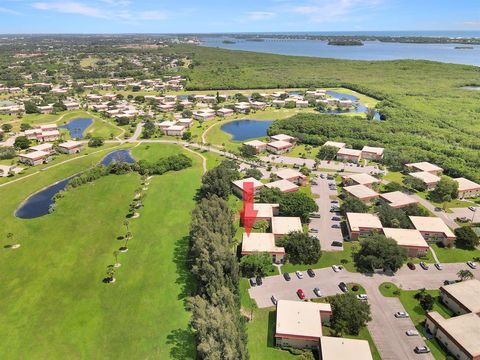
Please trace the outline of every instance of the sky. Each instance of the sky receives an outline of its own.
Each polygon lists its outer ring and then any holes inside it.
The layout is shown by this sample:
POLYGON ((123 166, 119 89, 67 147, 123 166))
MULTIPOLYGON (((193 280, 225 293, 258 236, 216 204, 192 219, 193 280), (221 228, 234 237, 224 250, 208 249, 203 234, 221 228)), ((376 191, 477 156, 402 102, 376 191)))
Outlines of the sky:
POLYGON ((0 34, 33 33, 198 33, 233 32, 276 32, 321 31, 382 31, 415 30, 471 30, 480 31, 480 0, 239 0, 235 1, 223 0, 72 0, 0 0, 0 34))

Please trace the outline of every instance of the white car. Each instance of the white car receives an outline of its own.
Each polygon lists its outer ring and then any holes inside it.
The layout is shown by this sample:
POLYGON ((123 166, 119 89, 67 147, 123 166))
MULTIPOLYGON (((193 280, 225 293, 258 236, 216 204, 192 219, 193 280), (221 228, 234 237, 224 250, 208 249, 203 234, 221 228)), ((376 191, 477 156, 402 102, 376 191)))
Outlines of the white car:
POLYGON ((332 268, 334 272, 338 272, 342 269, 340 267, 336 265, 332 265, 332 268))
POLYGON ((409 318, 409 317, 408 313, 402 311, 398 311, 400 312, 397 312, 394 314, 396 318, 409 318))
POLYGON ((368 300, 368 296, 365 294, 359 294, 356 296, 358 300, 368 300))
POLYGON ((296 273, 295 271, 296 275, 299 279, 303 279, 303 273, 300 271, 296 271, 296 273))
POLYGON ((477 264, 476 263, 472 261, 468 261, 467 264, 470 268, 475 269, 477 268, 477 264))
POLYGON ((412 330, 407 330, 406 333, 407 336, 419 336, 419 332, 417 330, 411 329, 412 330))

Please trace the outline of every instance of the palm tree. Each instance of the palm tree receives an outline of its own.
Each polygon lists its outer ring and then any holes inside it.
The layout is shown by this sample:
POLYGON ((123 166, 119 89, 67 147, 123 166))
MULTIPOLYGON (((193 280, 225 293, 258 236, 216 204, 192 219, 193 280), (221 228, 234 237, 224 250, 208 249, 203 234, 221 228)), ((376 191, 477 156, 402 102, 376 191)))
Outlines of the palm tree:
POLYGON ((126 228, 128 234, 129 230, 129 221, 127 220, 126 219, 123 223, 126 228))
POLYGON ((111 283, 115 282, 115 268, 113 266, 109 266, 108 268, 107 266, 106 278, 106 282, 111 283))
POLYGON ((15 249, 19 248, 20 246, 21 245, 17 243, 15 244, 11 243, 13 242, 14 234, 12 233, 8 233, 6 237, 7 237, 9 244, 8 244, 10 248, 15 249))
POLYGON ((470 270, 461 270, 457 272, 457 276, 459 277, 461 281, 473 279, 474 275, 473 274, 470 270))
POLYGON ((121 265, 118 261, 118 259, 119 251, 115 251, 114 250, 113 255, 115 259, 114 267, 117 268, 121 266, 121 265))
POLYGON ((125 242, 124 246, 123 246, 118 250, 122 252, 127 252, 128 250, 128 241, 132 238, 132 234, 129 232, 128 231, 125 235, 125 242))

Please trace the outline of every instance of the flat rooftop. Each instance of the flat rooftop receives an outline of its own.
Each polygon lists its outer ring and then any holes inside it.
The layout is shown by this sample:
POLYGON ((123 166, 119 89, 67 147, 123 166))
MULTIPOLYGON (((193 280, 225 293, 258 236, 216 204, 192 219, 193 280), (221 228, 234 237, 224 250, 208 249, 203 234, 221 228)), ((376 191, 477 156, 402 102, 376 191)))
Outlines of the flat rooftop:
POLYGON ((293 147, 293 144, 287 141, 280 140, 276 140, 278 141, 275 141, 268 143, 268 146, 272 147, 276 149, 284 149, 288 148, 293 147))
POLYGON ((351 230, 355 231, 359 231, 361 227, 362 228, 382 229, 382 225, 377 215, 366 213, 347 213, 346 216, 351 230))
POLYGON ((294 231, 298 231, 302 232, 303 230, 300 217, 272 217, 272 233, 276 235, 282 235, 287 234, 294 231))
POLYGON ((480 316, 476 314, 472 313, 454 317, 447 319, 443 318, 439 313, 434 311, 428 313, 428 316, 434 320, 443 330, 445 332, 466 350, 471 356, 475 357, 480 356, 480 343, 479 339, 480 329, 480 316))
POLYGON ((440 177, 436 175, 429 172, 422 171, 420 172, 415 172, 408 174, 411 176, 421 180, 425 183, 428 184, 437 183, 440 181, 440 177))
POLYGON ((458 190, 461 191, 475 190, 480 189, 480 184, 478 184, 468 179, 464 178, 455 178, 457 179, 453 179, 457 182, 459 187, 458 190))
POLYGON ((380 156, 381 155, 384 153, 384 148, 380 147, 375 147, 365 146, 362 148, 362 152, 375 153, 375 154, 380 156))
POLYGON ((337 155, 345 155, 349 156, 360 157, 362 153, 362 151, 361 150, 349 149, 345 148, 341 148, 337 153, 337 155))
POLYGON ((473 280, 464 281, 450 285, 442 286, 441 290, 446 293, 450 296, 454 298, 466 308, 473 313, 480 313, 480 281, 476 279, 471 279, 473 280))
POLYGON ((352 186, 347 186, 343 188, 346 192, 355 197, 359 199, 364 199, 377 197, 380 195, 372 189, 364 185, 354 185, 352 186))
POLYGON ((436 165, 428 162, 418 162, 416 163, 411 163, 404 165, 407 167, 411 167, 423 172, 430 172, 443 171, 443 169, 436 165))
POLYGON ((391 238, 396 241, 399 246, 410 247, 428 248, 428 244, 419 231, 414 229, 385 228, 382 229, 386 237, 391 238))
POLYGON ((409 205, 418 203, 418 200, 400 191, 393 191, 395 192, 383 193, 385 194, 380 194, 380 197, 385 200, 393 207, 401 207, 409 205))
POLYGON ((288 168, 284 168, 284 169, 279 170, 273 174, 282 179, 284 179, 299 178, 303 178, 307 177, 300 172, 296 170, 288 168))
POLYGON ((365 173, 359 173, 361 174, 348 175, 344 176, 345 179, 349 179, 360 185, 365 185, 378 183, 382 182, 379 179, 365 173))
POLYGON ((287 180, 282 179, 277 181, 266 184, 264 185, 268 188, 278 188, 280 191, 285 192, 290 192, 295 191, 299 189, 299 186, 287 180))
POLYGON ((58 145, 59 147, 63 147, 68 149, 77 147, 82 145, 82 142, 70 140, 68 141, 67 141, 58 145))
POLYGON ((245 142, 242 144, 254 147, 260 146, 264 146, 268 145, 266 143, 259 140, 254 140, 246 142, 245 142))
POLYGON ((330 141, 326 141, 323 145, 324 146, 330 146, 335 147, 339 149, 343 148, 347 145, 345 143, 341 142, 330 141))
POLYGON ((243 234, 242 247, 242 253, 267 252, 269 253, 284 254, 286 250, 282 247, 277 247, 275 243, 275 236, 271 233, 253 233, 253 232, 248 235, 245 233, 243 234))
POLYGON ((279 141, 285 141, 290 142, 288 141, 294 140, 294 137, 284 134, 279 134, 271 136, 271 139, 279 141))
POLYGON ((53 144, 49 143, 45 143, 34 146, 32 146, 28 149, 30 150, 37 151, 48 151, 52 149, 53 148, 53 144))
POLYGON ((257 216, 257 217, 262 218, 271 218, 274 216, 273 213, 273 209, 279 207, 279 204, 272 204, 258 203, 254 203, 253 208, 258 211, 257 216))
POLYGON ((443 220, 437 217, 408 216, 410 220, 416 229, 422 232, 431 232, 444 233, 444 235, 450 238, 455 238, 455 235, 445 223, 443 220))
POLYGON ((320 340, 320 344, 322 356, 322 360, 373 360, 370 349, 369 344, 367 340, 350 339, 335 337, 322 336, 320 340))
POLYGON ((249 182, 253 183, 254 188, 260 188, 264 186, 265 185, 258 180, 252 177, 251 177, 243 179, 234 181, 232 183, 236 186, 241 189, 243 189, 243 184, 249 182))
POLYGON ((276 332, 275 336, 280 337, 283 335, 286 337, 290 336, 303 337, 310 339, 320 338, 322 335, 321 311, 331 311, 330 304, 284 300, 279 300, 277 305, 276 320, 276 332))

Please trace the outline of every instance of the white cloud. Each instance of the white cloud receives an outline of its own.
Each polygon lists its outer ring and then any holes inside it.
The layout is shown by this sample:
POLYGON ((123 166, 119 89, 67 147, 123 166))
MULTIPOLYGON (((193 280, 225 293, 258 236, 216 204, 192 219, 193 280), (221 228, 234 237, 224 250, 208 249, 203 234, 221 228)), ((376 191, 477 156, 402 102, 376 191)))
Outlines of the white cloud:
POLYGON ((51 10, 63 13, 83 15, 85 16, 94 17, 105 18, 106 16, 104 12, 101 9, 84 4, 75 2, 39 2, 31 4, 35 9, 42 10, 51 10))
POLYGON ((273 12, 263 11, 254 11, 252 12, 248 12, 247 15, 248 20, 258 21, 259 20, 267 20, 271 19, 277 15, 273 12))
POLYGON ((360 13, 366 10, 373 10, 377 6, 381 4, 383 0, 339 0, 335 1, 325 0, 310 0, 301 5, 292 5, 288 6, 288 11, 307 16, 311 21, 320 22, 329 22, 341 20, 354 13, 360 13))
POLYGON ((20 13, 11 9, 3 7, 0 7, 0 13, 15 15, 20 15, 20 13))

